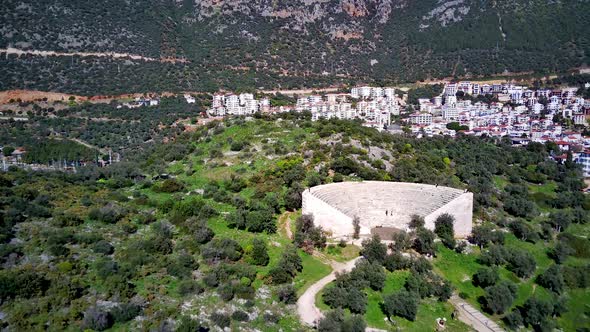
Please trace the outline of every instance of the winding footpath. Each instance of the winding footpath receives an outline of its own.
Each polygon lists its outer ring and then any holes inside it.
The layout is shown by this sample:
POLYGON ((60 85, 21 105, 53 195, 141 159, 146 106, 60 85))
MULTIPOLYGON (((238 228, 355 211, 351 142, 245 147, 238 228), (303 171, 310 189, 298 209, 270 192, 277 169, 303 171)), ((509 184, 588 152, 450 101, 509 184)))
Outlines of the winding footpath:
POLYGON ((358 260, 363 257, 358 257, 345 263, 340 263, 335 261, 331 261, 328 263, 332 266, 333 270, 329 275, 321 279, 309 287, 299 298, 297 302, 297 310, 302 322, 311 326, 316 326, 317 322, 324 316, 318 307, 315 304, 316 295, 328 284, 336 279, 337 273, 349 272, 355 265, 358 260))
MULTIPOLYGON (((297 310, 302 322, 309 326, 316 327, 320 319, 324 317, 320 309, 315 305, 316 296, 323 288, 336 279, 337 274, 348 272, 352 270, 358 260, 362 258, 362 256, 343 263, 332 260, 328 261, 333 270, 330 274, 310 286, 299 298, 297 302, 297 310)), ((471 327, 478 332, 504 332, 504 330, 496 323, 484 315, 468 303, 461 299, 455 294, 448 301, 459 311, 458 319, 471 327)), ((378 332, 383 330, 367 327, 366 332, 378 332)))

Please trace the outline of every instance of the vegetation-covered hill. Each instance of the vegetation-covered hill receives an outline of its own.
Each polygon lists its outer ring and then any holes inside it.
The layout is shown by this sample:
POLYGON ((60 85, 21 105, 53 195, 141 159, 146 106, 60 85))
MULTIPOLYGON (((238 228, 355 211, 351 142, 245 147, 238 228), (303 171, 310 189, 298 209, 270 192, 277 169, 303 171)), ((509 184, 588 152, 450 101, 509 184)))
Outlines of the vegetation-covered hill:
MULTIPOLYGON (((524 149, 510 147, 506 142, 474 137, 417 139, 377 132, 350 121, 311 121, 308 114, 284 114, 275 117, 237 118, 202 126, 191 132, 178 133, 172 138, 126 155, 126 161, 104 168, 79 168, 77 173, 30 173, 15 169, 0 173, 1 260, 0 287, 2 326, 18 330, 78 330, 82 327, 97 330, 194 330, 198 327, 295 331, 301 327, 292 304, 300 293, 331 270, 323 259, 348 260, 358 255, 360 249, 345 243, 329 243, 307 218, 298 218, 303 188, 341 180, 390 180, 431 183, 469 189, 475 194, 476 235, 468 249, 449 240, 448 229, 431 234, 416 224, 416 232, 395 240, 397 251, 411 251, 412 259, 378 254, 385 249, 375 242, 367 242, 361 252, 371 264, 360 265, 350 278, 342 277, 334 287, 358 282, 358 274, 368 276, 343 302, 328 304, 347 310, 331 314, 321 327, 349 324, 354 332, 366 324, 387 329, 386 315, 408 330, 421 331, 434 328, 434 317, 451 317, 452 306, 445 301, 453 289, 473 305, 489 311, 499 320, 505 316, 506 326, 524 324, 538 329, 551 322, 569 332, 588 325, 588 268, 589 264, 588 221, 589 198, 580 191, 582 184, 578 168, 569 161, 561 166, 546 158, 553 147, 533 143, 524 149), (416 308, 413 322, 411 312, 394 311, 396 301, 405 298, 423 299, 407 305, 416 308), (293 240, 287 238, 287 224, 292 226, 293 240), (420 255, 435 254, 431 262, 420 255), (315 248, 320 257, 308 254, 315 248), (432 242, 438 236, 443 242, 432 242)), ((460 322, 449 322, 450 331, 466 330, 460 322)))
POLYGON ((215 91, 220 88, 239 89, 315 86, 341 82, 402 82, 441 77, 532 71, 543 73, 561 71, 587 64, 590 51, 585 15, 590 9, 587 0, 544 1, 540 0, 498 1, 470 0, 443 1, 379 0, 244 1, 240 0, 162 1, 36 1, 6 0, 0 6, 3 27, 0 31, 0 47, 73 52, 118 52, 154 57, 176 57, 186 59, 191 63, 167 63, 71 57, 3 56, 0 61, 1 89, 28 88, 74 92, 86 95, 169 90, 215 91))

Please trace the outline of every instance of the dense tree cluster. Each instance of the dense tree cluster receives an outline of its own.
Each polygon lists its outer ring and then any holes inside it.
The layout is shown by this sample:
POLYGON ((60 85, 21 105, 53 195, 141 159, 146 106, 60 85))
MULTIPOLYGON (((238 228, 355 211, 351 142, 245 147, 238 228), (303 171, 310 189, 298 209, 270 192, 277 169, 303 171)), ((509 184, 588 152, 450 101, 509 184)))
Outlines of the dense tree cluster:
POLYGON ((371 262, 367 260, 360 260, 350 273, 339 275, 334 282, 333 286, 329 287, 324 291, 323 298, 324 302, 333 308, 340 308, 349 309, 352 313, 362 314, 366 311, 367 297, 363 289, 370 287, 375 290, 381 290, 384 286, 386 276, 382 265, 377 262, 371 262))
POLYGON ((528 278, 533 274, 536 268, 536 260, 528 251, 511 248, 506 248, 499 245, 491 245, 487 251, 483 252, 479 259, 483 264, 491 266, 501 266, 506 265, 507 268, 516 274, 519 278, 528 278))
POLYGON ((296 219, 296 230, 294 236, 294 244, 303 249, 307 252, 312 252, 314 248, 323 249, 326 245, 327 238, 322 229, 321 226, 315 226, 313 220, 313 215, 303 215, 296 219))
POLYGON ((352 332, 364 332, 367 326, 361 315, 356 315, 346 316, 344 310, 340 309, 336 309, 327 313, 318 323, 317 330, 323 332, 333 332, 338 331, 345 332, 343 331, 352 332))
POLYGON ((282 255, 277 265, 270 270, 269 275, 271 282, 275 284, 279 284, 290 283, 297 274, 297 273, 301 271, 303 267, 301 258, 298 253, 295 247, 290 247, 285 250, 282 255))

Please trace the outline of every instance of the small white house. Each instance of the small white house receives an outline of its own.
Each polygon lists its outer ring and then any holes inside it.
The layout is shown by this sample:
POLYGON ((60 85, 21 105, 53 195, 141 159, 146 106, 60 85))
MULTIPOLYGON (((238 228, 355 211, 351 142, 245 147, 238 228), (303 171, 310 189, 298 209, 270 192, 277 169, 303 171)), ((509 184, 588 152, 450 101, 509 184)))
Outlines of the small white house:
POLYGON ((192 104, 196 102, 196 101, 195 97, 192 96, 188 94, 185 94, 184 97, 186 101, 188 104, 192 104))

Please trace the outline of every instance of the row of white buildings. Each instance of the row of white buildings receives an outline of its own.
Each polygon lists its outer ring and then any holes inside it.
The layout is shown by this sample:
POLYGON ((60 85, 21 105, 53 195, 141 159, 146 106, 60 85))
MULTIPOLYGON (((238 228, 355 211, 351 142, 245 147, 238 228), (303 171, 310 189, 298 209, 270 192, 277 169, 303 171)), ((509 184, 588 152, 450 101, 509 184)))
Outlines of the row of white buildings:
POLYGON ((307 111, 311 112, 312 120, 337 118, 340 119, 359 119, 363 121, 366 126, 382 129, 391 125, 391 115, 400 115, 400 109, 399 101, 396 97, 394 88, 388 87, 384 88, 378 87, 354 87, 349 93, 318 95, 314 95, 298 98, 295 110, 300 111, 307 111))
POLYGON ((239 116, 246 115, 251 115, 257 112, 266 112, 270 107, 270 100, 267 98, 263 98, 259 100, 255 99, 253 94, 249 93, 243 93, 238 95, 234 94, 217 94, 213 96, 212 107, 208 111, 209 115, 218 116, 235 115, 239 116))
POLYGON ((419 99, 420 111, 409 115, 407 120, 410 124, 412 132, 418 135, 455 135, 455 131, 447 128, 448 123, 455 122, 462 126, 464 134, 519 138, 518 143, 524 143, 530 141, 545 142, 549 140, 557 142, 566 151, 571 144, 587 145, 587 139, 571 133, 564 133, 560 124, 553 121, 555 115, 569 120, 574 124, 588 126, 587 118, 590 113, 590 101, 576 96, 576 88, 568 88, 557 90, 532 90, 519 86, 508 84, 499 84, 490 86, 492 93, 496 95, 501 102, 493 102, 489 104, 479 102, 473 103, 469 100, 457 100, 457 92, 462 91, 466 94, 473 94, 477 91, 481 91, 482 87, 468 82, 448 83, 442 95, 431 99, 419 99))
POLYGON ((294 110, 299 112, 308 111, 312 114, 312 120, 336 118, 341 119, 359 119, 364 121, 365 125, 381 129, 391 124, 391 115, 400 115, 399 99, 395 95, 395 89, 390 87, 355 87, 348 93, 317 95, 311 95, 298 98, 295 106, 272 107, 269 98, 255 99, 254 95, 249 93, 235 94, 217 94, 213 96, 211 108, 207 111, 210 116, 225 116, 229 115, 248 116, 258 112, 282 112, 294 110))
POLYGON ((551 90, 553 89, 544 89, 532 90, 526 87, 512 84, 513 83, 491 84, 483 84, 466 81, 462 81, 460 82, 453 82, 445 85, 444 94, 446 96, 455 96, 458 92, 462 92, 465 94, 473 95, 502 94, 509 95, 511 99, 517 101, 525 98, 529 99, 534 97, 539 98, 541 97, 548 98, 552 96, 557 96, 563 98, 573 98, 578 88, 570 88, 551 90))
POLYGON ((350 96, 356 99, 378 99, 383 97, 390 98, 395 98, 395 89, 392 87, 375 87, 363 86, 361 87, 354 87, 351 89, 350 96))

